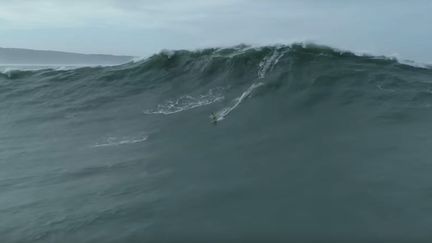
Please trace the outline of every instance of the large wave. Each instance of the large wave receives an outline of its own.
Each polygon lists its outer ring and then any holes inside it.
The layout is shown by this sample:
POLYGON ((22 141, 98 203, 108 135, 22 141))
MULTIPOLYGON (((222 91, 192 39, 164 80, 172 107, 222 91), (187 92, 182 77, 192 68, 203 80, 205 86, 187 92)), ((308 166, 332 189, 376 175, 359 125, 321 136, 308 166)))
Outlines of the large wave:
POLYGON ((360 55, 323 46, 301 44, 256 47, 241 45, 230 48, 215 48, 192 51, 164 51, 148 58, 119 66, 99 67, 84 67, 75 69, 7 70, 0 74, 0 187, 2 191, 0 204, 0 238, 5 242, 92 241, 135 242, 208 241, 229 242, 244 239, 252 241, 317 241, 398 239, 399 234, 412 241, 428 239, 430 212, 430 134, 432 99, 432 68, 406 65, 391 58, 360 55))
MULTIPOLYGON (((391 58, 368 56, 358 56, 352 53, 310 44, 295 44, 288 46, 253 47, 242 45, 231 48, 219 48, 194 51, 165 51, 141 61, 113 67, 92 67, 69 70, 52 70, 28 71, 10 70, 1 74, 2 98, 29 100, 35 104, 50 104, 59 109, 80 111, 129 97, 147 93, 156 99, 153 104, 148 103, 142 104, 146 113, 173 113, 215 103, 224 100, 233 104, 234 109, 254 88, 262 86, 263 94, 281 89, 296 96, 303 95, 304 100, 317 98, 318 93, 327 93, 331 95, 337 92, 342 95, 353 91, 373 99, 369 101, 385 99, 389 96, 384 92, 397 90, 403 92, 396 99, 411 96, 412 101, 417 100, 417 96, 423 96, 430 88, 428 77, 431 71, 427 68, 418 68, 402 64, 391 58), (411 72, 416 72, 415 79, 410 76, 411 72), (420 74, 425 75, 425 80, 419 79, 420 74)), ((340 102, 348 102, 345 97, 340 97, 340 102)), ((55 111, 58 109, 50 109, 45 112, 55 111)), ((226 111, 231 110, 227 106, 226 111)))

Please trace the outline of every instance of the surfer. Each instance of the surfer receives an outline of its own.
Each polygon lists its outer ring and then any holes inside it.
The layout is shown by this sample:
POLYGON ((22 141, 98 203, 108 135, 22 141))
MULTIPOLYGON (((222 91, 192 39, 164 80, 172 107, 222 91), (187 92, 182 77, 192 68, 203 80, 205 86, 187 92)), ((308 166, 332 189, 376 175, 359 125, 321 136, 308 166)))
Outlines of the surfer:
POLYGON ((211 122, 215 125, 216 125, 218 121, 218 117, 217 116, 213 111, 210 116, 211 122))

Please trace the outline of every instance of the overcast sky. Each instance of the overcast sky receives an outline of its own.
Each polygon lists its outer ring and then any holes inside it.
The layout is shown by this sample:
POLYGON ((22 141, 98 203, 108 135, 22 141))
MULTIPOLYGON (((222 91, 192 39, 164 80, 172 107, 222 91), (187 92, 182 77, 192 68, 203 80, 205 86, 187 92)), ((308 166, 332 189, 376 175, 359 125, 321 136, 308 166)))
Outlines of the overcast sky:
POLYGON ((125 54, 141 56, 149 55, 162 49, 189 49, 231 45, 246 43, 259 45, 281 43, 291 43, 295 41, 311 41, 340 48, 377 54, 396 55, 421 62, 432 63, 432 0, 426 0, 196 0, 0 0, 0 46, 71 51, 75 52, 125 54))

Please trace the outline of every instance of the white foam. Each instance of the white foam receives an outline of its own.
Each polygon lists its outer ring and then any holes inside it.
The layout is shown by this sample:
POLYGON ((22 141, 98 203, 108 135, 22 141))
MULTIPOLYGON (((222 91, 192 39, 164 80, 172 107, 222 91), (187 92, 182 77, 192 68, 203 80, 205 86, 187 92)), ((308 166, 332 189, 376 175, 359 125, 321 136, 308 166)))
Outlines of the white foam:
POLYGON ((220 101, 224 99, 224 97, 221 92, 220 93, 221 88, 217 89, 210 89, 208 93, 200 95, 196 97, 190 95, 186 95, 182 96, 175 100, 168 100, 162 104, 159 104, 156 109, 152 110, 148 110, 144 111, 144 114, 159 114, 168 115, 188 110, 203 106, 212 104, 220 101))
POLYGON ((279 51, 283 48, 281 47, 277 47, 279 48, 275 48, 271 55, 267 56, 259 63, 258 68, 258 79, 264 79, 267 73, 268 72, 272 70, 277 64, 281 58, 285 55, 287 51, 279 51))
POLYGON ((149 57, 147 56, 136 56, 138 57, 134 57, 132 60, 133 63, 141 62, 145 63, 143 62, 148 61, 149 57))
MULTIPOLYGON (((341 52, 349 52, 354 54, 355 56, 360 57, 368 57, 372 59, 381 60, 392 60, 397 62, 398 63, 409 66, 417 68, 430 69, 432 69, 432 63, 430 62, 419 62, 404 58, 403 56, 398 53, 394 53, 382 55, 374 54, 374 52, 364 50, 362 51, 355 51, 343 50, 342 48, 341 52)), ((340 49, 336 49, 334 50, 338 50, 340 49)))
POLYGON ((432 69, 432 64, 422 63, 416 62, 411 60, 403 59, 397 59, 398 62, 405 65, 411 66, 417 68, 432 69))
POLYGON ((235 51, 228 53, 230 54, 221 54, 228 48, 218 48, 212 55, 212 57, 226 57, 231 58, 244 54, 248 51, 252 49, 257 49, 257 47, 247 46, 238 46, 233 48, 234 50, 235 51))
POLYGON ((103 147, 116 146, 128 144, 133 144, 143 142, 147 140, 148 138, 148 136, 145 136, 141 137, 124 137, 120 138, 112 137, 108 137, 104 142, 93 145, 92 147, 103 147))
POLYGON ((13 71, 13 69, 9 67, 0 67, 0 73, 6 74, 10 72, 11 71, 13 71))
POLYGON ((44 65, 42 64, 1 64, 0 67, 0 72, 6 74, 10 73, 14 71, 36 71, 43 70, 47 69, 60 71, 77 69, 85 67, 97 67, 116 66, 113 64, 114 65, 109 65, 87 64, 78 64, 74 65, 64 64, 53 65, 49 64, 44 65))
POLYGON ((11 68, 2 68, 1 70, 0 68, 0 73, 5 75, 9 78, 11 78, 12 72, 15 70, 11 68))
MULTIPOLYGON (((222 120, 230 113, 240 105, 243 101, 245 99, 251 95, 251 94, 255 89, 264 85, 264 83, 260 82, 256 83, 254 83, 245 91, 240 96, 233 100, 232 106, 231 104, 230 106, 224 108, 215 114, 213 115, 216 117, 216 121, 220 121, 222 120)), ((214 119, 212 118, 214 117, 210 116, 211 119, 214 119)))
POLYGON ((168 58, 169 59, 176 54, 176 51, 172 50, 164 49, 160 51, 160 54, 166 55, 168 58))
MULTIPOLYGON (((258 80, 265 78, 266 74, 274 68, 282 57, 288 52, 288 48, 284 50, 284 46, 279 46, 274 49, 272 53, 264 58, 258 65, 258 80)), ((214 119, 217 121, 221 121, 230 113, 234 110, 242 103, 244 99, 248 98, 255 89, 264 85, 264 82, 255 82, 237 98, 235 98, 230 106, 226 107, 214 114, 210 115, 210 119, 214 119)), ((244 52, 244 49, 240 50, 244 52)))

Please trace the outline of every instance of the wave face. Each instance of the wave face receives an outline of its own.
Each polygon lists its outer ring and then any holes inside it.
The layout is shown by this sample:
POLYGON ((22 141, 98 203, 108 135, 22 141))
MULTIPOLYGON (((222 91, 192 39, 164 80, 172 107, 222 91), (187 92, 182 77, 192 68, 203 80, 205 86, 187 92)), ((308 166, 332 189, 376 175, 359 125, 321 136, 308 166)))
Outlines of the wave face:
POLYGON ((429 228, 431 221, 432 149, 432 70, 405 65, 385 57, 363 56, 316 45, 295 44, 287 46, 215 48, 196 51, 165 51, 139 62, 110 67, 87 67, 70 70, 6 71, 0 74, 0 219, 0 237, 3 242, 225 242, 248 241, 313 242, 405 240, 409 242, 425 241, 432 238, 429 228))

